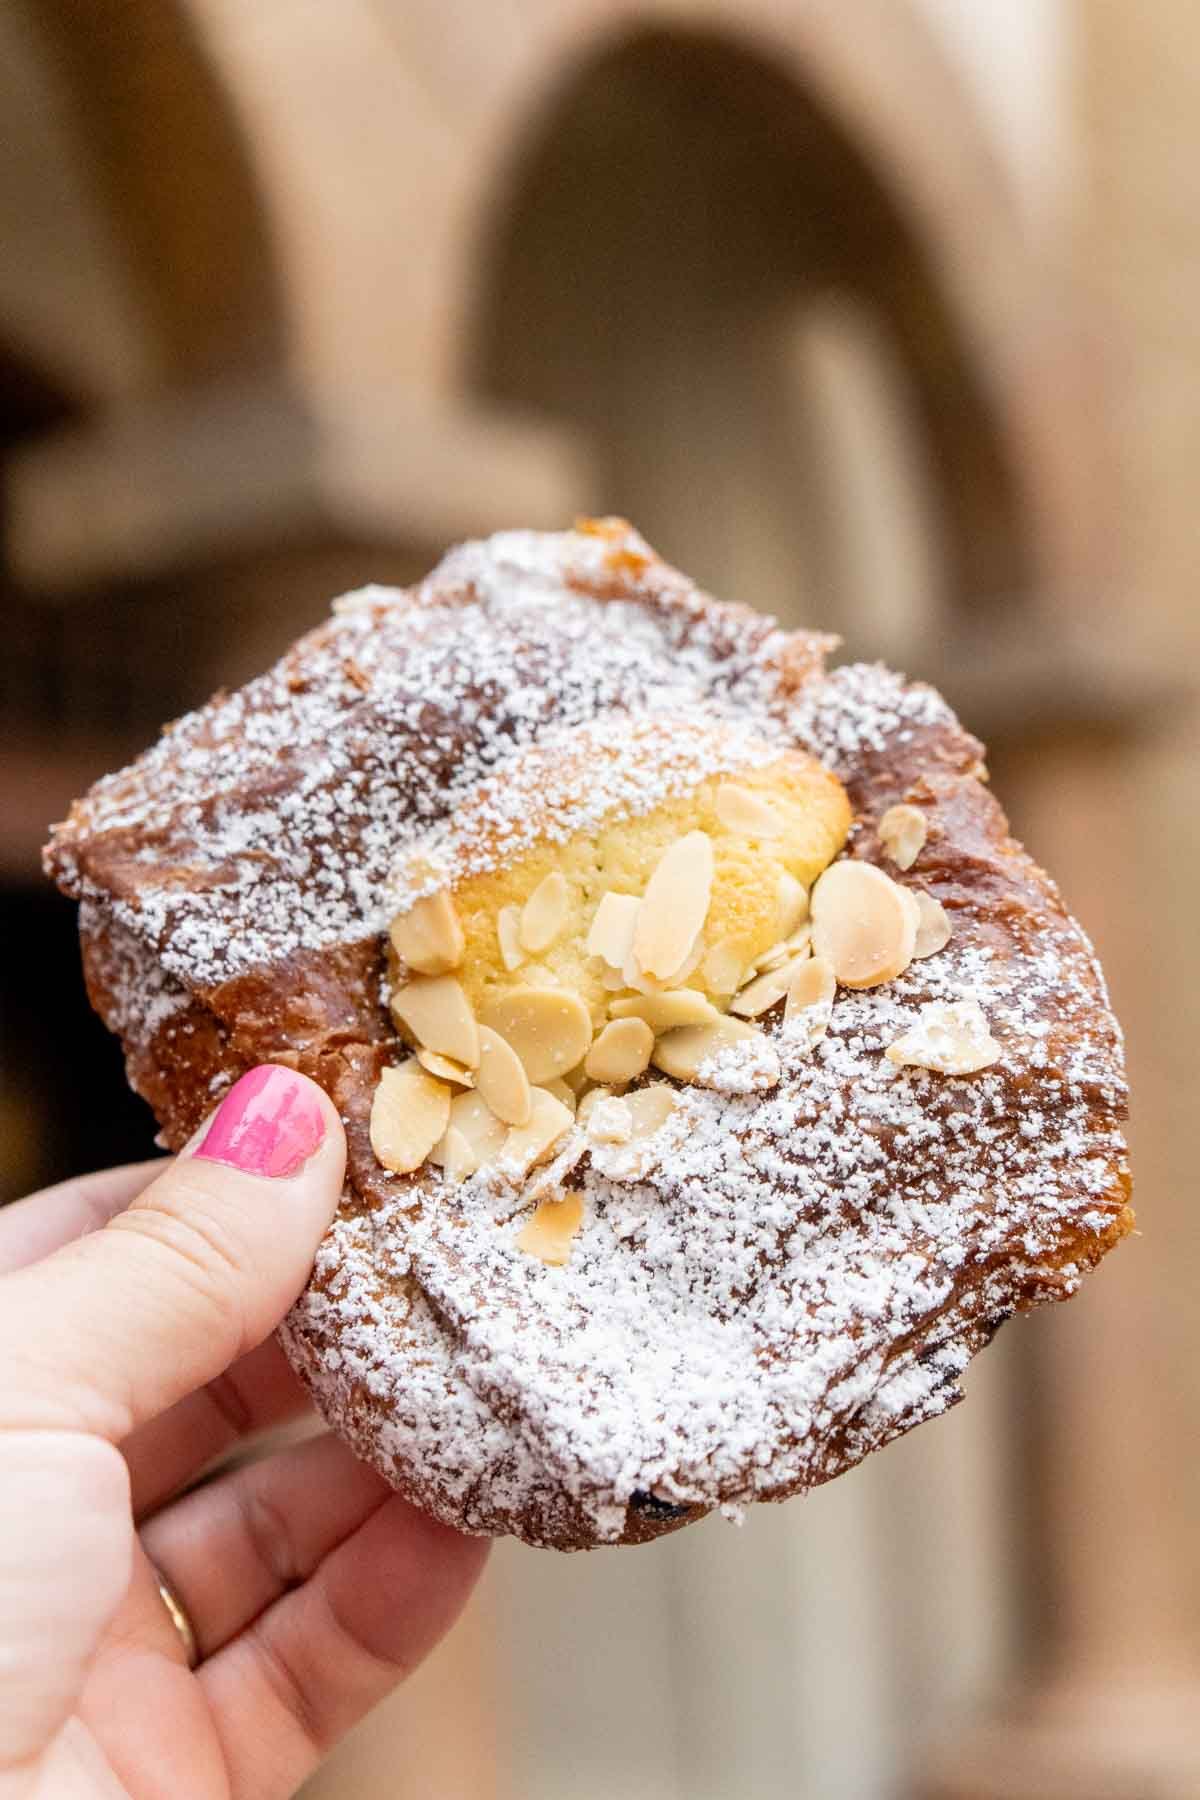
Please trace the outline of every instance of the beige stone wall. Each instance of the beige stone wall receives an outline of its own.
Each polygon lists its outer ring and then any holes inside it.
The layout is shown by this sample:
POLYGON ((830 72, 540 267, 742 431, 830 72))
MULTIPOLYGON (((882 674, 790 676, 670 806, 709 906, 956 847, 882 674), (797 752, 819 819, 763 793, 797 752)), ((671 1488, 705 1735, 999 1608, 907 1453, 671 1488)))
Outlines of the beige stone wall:
MULTIPOLYGON (((1200 61, 1185 0, 854 0, 409 0, 130 0, 124 44, 63 0, 27 0, 43 37, 0 23, 1 90, 23 149, 0 165, 0 203, 23 253, 0 273, 5 348, 35 322, 51 374, 87 393, 77 419, 9 450, 7 572, 29 617, 68 619, 68 692, 83 703, 119 616, 144 663, 178 636, 193 697, 260 664, 318 610, 328 587, 414 572, 445 539, 507 522, 548 523, 616 496, 703 577, 942 678, 999 745, 995 769, 1017 818, 1097 937, 1130 1032, 1145 1235, 1062 1317, 1008 1330, 970 1379, 971 1403, 804 1503, 753 1517, 741 1534, 716 1521, 647 1552, 564 1560, 501 1545, 477 1608, 436 1659, 310 1786, 314 1799, 645 1800, 888 1800, 922 1763, 937 1794, 1046 1793, 1010 1721, 985 1743, 947 1728, 989 1710, 1007 1685, 1035 1693, 1046 1663, 1091 1686, 1081 1715, 1099 1761, 1065 1753, 1081 1800, 1112 1747, 1096 1727, 1115 1688, 1186 1658, 1196 1471, 1185 1456, 1200 1404, 1193 1279, 1198 1235, 1187 1129, 1200 971, 1190 899, 1200 854, 1193 802, 1197 713, 1164 711, 1159 688, 1195 660, 1198 231, 1191 202, 1200 61), (639 171, 664 211, 691 204, 689 286, 630 238, 618 172, 593 167, 581 215, 556 220, 529 200, 528 152, 578 151, 620 79, 642 135, 639 171), (712 119, 683 81, 659 107, 673 44, 698 42, 750 115, 773 107, 774 140, 717 191, 712 119), (609 60, 589 97, 585 70, 639 33, 659 46, 643 64, 609 60), (501 302, 493 249, 507 227, 518 275, 501 302), (734 306, 726 235, 745 213, 734 306), (501 317, 490 362, 479 344, 489 305, 501 317), (776 178, 797 196, 793 216, 769 205, 776 178), (573 311, 555 293, 588 268, 573 311)), ((97 742, 59 760, 63 718, 48 716, 20 765, 24 870, 39 827, 29 770, 74 786, 113 757, 97 742)), ((1128 1800, 1151 1790, 1128 1733, 1128 1800)), ((134 699, 150 690, 136 654, 125 673, 134 699)))

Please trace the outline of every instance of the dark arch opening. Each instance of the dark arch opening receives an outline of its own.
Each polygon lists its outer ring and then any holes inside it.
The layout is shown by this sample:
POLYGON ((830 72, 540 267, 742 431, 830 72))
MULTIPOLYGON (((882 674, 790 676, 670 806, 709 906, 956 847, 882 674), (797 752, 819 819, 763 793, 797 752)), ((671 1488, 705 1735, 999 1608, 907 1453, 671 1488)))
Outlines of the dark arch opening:
POLYGON ((166 375, 177 380, 203 379, 280 359, 285 352, 286 313, 265 209, 234 109, 187 9, 176 0, 124 0, 117 8, 96 0, 23 0, 51 68, 62 85, 102 205, 129 260, 147 316, 153 322, 166 375))
POLYGON ((854 645, 853 607, 840 595, 827 461, 786 366, 780 343, 815 301, 864 312, 898 375, 916 454, 927 464, 943 601, 948 607, 980 610, 1030 591, 1032 562, 1013 463, 933 264, 884 172, 871 165, 824 102, 765 57, 723 35, 653 29, 601 49, 565 83, 527 130, 491 215, 495 222, 484 255, 469 382, 490 400, 566 418, 584 429, 596 457, 600 505, 632 515, 665 553, 702 578, 788 615, 846 625, 854 645))

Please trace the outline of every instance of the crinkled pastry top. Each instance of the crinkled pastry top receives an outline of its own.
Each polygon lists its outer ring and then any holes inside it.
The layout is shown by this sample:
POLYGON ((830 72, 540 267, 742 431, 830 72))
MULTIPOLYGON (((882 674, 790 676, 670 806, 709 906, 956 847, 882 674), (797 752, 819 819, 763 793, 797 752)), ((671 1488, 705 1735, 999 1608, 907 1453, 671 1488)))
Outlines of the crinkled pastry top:
POLYGON ((1120 1039, 1091 949, 1049 880, 1014 842, 981 777, 981 751, 935 693, 873 666, 821 671, 828 641, 709 600, 623 526, 553 535, 513 532, 457 549, 411 593, 366 588, 259 680, 181 720, 133 767, 100 783, 56 832, 47 866, 80 907, 89 989, 176 1146, 246 1066, 268 1058, 293 1062, 330 1089, 347 1122, 350 1186, 284 1339, 326 1415, 401 1488, 452 1523, 567 1548, 640 1539, 707 1510, 804 1491, 954 1401, 968 1359, 1013 1309, 1065 1295, 1129 1226, 1120 1039), (367 1122, 379 1072, 402 1055, 385 1007, 385 930, 405 855, 446 835, 491 780, 505 831, 522 842, 521 784, 504 780, 531 753, 568 757, 590 734, 616 751, 595 756, 594 807, 646 810, 770 746, 804 748, 842 780, 857 817, 847 850, 942 903, 954 927, 950 943, 881 987, 838 993, 827 1032, 815 1046, 795 1026, 766 1021, 782 1074, 770 1091, 684 1088, 649 1157, 578 1141, 563 1172, 585 1201, 567 1265, 551 1268, 516 1248, 520 1193, 504 1204, 482 1176, 451 1186, 436 1169, 392 1176, 371 1154, 367 1122), (1000 1058, 969 1078, 899 1065, 883 1054, 932 1002, 979 1003, 1000 1058), (903 876, 888 861, 874 826, 894 802, 915 804, 928 823, 924 851, 903 876), (669 748, 630 760, 639 727, 671 717, 721 729, 667 734, 669 748))

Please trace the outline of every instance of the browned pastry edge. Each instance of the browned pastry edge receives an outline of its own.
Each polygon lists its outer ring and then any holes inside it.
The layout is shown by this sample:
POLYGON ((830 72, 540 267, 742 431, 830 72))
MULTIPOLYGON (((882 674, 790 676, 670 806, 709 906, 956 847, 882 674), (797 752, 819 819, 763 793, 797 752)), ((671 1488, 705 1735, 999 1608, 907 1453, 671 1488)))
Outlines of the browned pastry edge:
MULTIPOLYGON (((398 1049, 380 999, 383 957, 378 936, 317 952, 295 952, 266 969, 188 991, 163 971, 152 948, 112 915, 102 896, 137 894, 139 832, 90 838, 86 800, 48 851, 48 863, 71 892, 79 888, 60 851, 68 838, 88 889, 80 919, 86 981, 92 1004, 122 1040, 131 1084, 153 1107, 168 1146, 180 1148, 233 1080, 253 1064, 268 1060, 296 1067, 328 1090, 345 1121, 349 1153, 347 1210, 370 1209, 380 1189, 380 1172, 366 1136, 370 1102, 379 1071, 398 1049), (161 991, 181 1005, 147 1030, 145 991, 161 991), (144 1003, 130 1007, 135 990, 144 1003)), ((1075 930, 1050 879, 1009 836, 1004 813, 980 780, 982 748, 957 726, 937 724, 879 752, 863 751, 843 776, 861 824, 853 836, 849 854, 883 863, 883 852, 870 821, 896 800, 916 801, 930 821, 929 843, 911 885, 932 890, 954 920, 959 941, 992 944, 1000 953, 1049 933, 1065 940, 1075 930)), ((965 1308, 966 1282, 945 1309, 944 1326, 923 1317, 911 1340, 894 1344, 890 1361, 898 1365, 918 1342, 925 1357, 946 1337, 977 1351, 1010 1313, 1074 1291, 1075 1271, 1091 1267, 1133 1226, 1128 1173, 1121 1167, 1101 1203, 1112 1215, 1105 1230, 1064 1229, 1051 1255, 1041 1257, 1036 1275, 1010 1286, 1007 1306, 972 1319, 965 1308)), ((819 1471, 759 1498, 783 1499, 833 1476, 911 1424, 903 1416, 865 1445, 853 1417, 830 1435, 819 1471)), ((646 1542, 703 1515, 706 1506, 678 1507, 647 1493, 629 1504, 621 1543, 646 1542)), ((544 1520, 529 1520, 521 1535, 564 1548, 591 1547, 591 1525, 558 1495, 544 1520)), ((779 667, 781 689, 795 691, 819 675, 826 640, 799 634, 791 640, 779 667)), ((1119 1054, 1099 974, 1085 949, 1068 957, 1095 1024, 1106 1020, 1115 1059, 1119 1054)), ((341 1402, 332 1422, 369 1456, 373 1439, 375 1403, 364 1393, 357 1404, 341 1402)), ((299 1371, 327 1412, 330 1398, 321 1390, 319 1338, 289 1328, 290 1348, 299 1371)), ((461 1524, 461 1513, 416 1479, 408 1489, 417 1502, 461 1524)), ((597 597, 631 598, 624 571, 617 569, 607 583, 577 583, 597 597)), ((301 682, 306 658, 328 627, 298 644, 286 660, 301 682)), ((974 1274, 977 1283, 1004 1266, 1004 1254, 974 1274)), ((636 571, 636 599, 647 601, 644 566, 636 571)), ((664 599, 651 595, 648 604, 672 604, 669 585, 664 599)))

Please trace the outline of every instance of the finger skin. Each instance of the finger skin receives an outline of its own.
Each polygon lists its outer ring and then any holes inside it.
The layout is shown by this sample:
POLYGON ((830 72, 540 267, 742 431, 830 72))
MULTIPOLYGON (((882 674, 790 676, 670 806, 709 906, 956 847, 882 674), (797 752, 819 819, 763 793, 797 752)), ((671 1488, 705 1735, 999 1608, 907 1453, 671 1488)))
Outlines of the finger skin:
POLYGON ((130 1204, 169 1164, 164 1158, 126 1165, 67 1180, 0 1209, 0 1274, 37 1261, 71 1240, 102 1227, 115 1214, 130 1204))
POLYGON ((161 1505, 243 1437, 311 1413, 311 1400, 294 1373, 276 1339, 272 1337, 251 1351, 228 1370, 137 1429, 121 1446, 129 1468, 135 1518, 141 1518, 161 1505))
POLYGON ((344 1140, 339 1119, 327 1095, 311 1086, 326 1125, 321 1145, 297 1174, 272 1179, 188 1154, 180 1157, 102 1230, 70 1243, 35 1265, 0 1278, 0 1360, 7 1377, 0 1409, 0 1426, 89 1430, 115 1442, 216 1376, 267 1336, 305 1283, 315 1249, 336 1208, 344 1173, 344 1140))
POLYGON ((255 1623, 199 1668, 197 1677, 208 1696, 220 1736, 233 1794, 243 1800, 284 1800, 313 1769, 330 1747, 428 1654, 458 1616, 485 1563, 488 1541, 461 1536, 393 1494, 323 1563, 310 1580, 268 1609, 255 1623))
POLYGON ((389 1498, 392 1491, 382 1477, 356 1460, 346 1445, 331 1436, 323 1436, 236 1470, 166 1508, 144 1526, 140 1535, 147 1555, 164 1572, 186 1604, 203 1657, 211 1656, 271 1605, 312 1575, 326 1558, 389 1498))
POLYGON ((0 1770, 35 1756, 54 1736, 71 1710, 96 1642, 118 1608, 129 1581, 131 1549, 128 1484, 124 1463, 114 1447, 80 1433, 45 1431, 0 1433, 0 1671, 0 1770))

